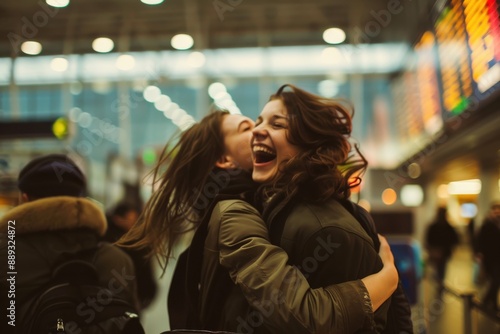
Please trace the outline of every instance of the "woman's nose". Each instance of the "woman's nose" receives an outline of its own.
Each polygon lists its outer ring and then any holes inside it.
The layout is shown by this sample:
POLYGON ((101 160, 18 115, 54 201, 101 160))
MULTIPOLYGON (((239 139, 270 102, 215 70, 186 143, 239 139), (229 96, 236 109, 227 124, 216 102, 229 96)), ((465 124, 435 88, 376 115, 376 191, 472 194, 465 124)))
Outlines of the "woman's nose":
POLYGON ((261 139, 265 137, 265 133, 264 128, 260 126, 256 126, 252 131, 252 139, 261 139))
POLYGON ((266 135, 266 131, 265 131, 263 126, 261 125, 263 124, 258 124, 260 125, 255 126, 252 132, 254 138, 262 138, 266 135))

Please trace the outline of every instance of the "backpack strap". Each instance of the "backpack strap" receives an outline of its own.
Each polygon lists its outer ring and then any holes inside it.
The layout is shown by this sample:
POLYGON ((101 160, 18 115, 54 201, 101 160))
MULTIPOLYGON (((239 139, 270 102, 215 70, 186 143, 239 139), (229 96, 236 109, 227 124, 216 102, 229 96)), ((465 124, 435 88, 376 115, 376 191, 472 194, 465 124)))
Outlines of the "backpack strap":
POLYGON ((48 285, 53 285, 62 283, 85 284, 98 284, 99 280, 99 276, 97 268, 93 264, 92 262, 98 250, 103 245, 99 242, 96 246, 82 250, 76 253, 65 256, 63 260, 59 261, 52 269, 51 279, 48 285))

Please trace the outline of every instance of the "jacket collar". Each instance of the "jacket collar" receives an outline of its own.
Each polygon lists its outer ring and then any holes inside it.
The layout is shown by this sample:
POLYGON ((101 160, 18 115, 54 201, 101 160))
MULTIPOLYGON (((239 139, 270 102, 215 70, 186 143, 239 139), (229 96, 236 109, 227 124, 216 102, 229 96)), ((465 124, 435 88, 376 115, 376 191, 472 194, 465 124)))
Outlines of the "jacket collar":
POLYGON ((5 234, 9 221, 15 221, 15 229, 16 235, 21 234, 47 231, 68 230, 84 228, 89 229, 101 236, 106 232, 107 224, 104 214, 100 208, 90 200, 84 198, 78 197, 57 196, 40 199, 22 204, 12 209, 3 216, 0 221, 0 231, 5 234))

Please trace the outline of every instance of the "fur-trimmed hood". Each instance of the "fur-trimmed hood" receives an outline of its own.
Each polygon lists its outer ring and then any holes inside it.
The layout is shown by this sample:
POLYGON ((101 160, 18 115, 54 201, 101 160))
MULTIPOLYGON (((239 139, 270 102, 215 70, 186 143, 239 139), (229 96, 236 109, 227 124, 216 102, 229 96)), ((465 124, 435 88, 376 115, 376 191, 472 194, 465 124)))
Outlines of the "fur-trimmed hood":
POLYGON ((0 231, 6 234, 8 221, 15 221, 15 230, 16 234, 21 234, 46 231, 69 230, 83 228, 87 228, 92 230, 100 236, 104 235, 107 228, 107 224, 105 216, 102 210, 94 203, 91 200, 79 197, 56 196, 40 199, 22 204, 14 208, 1 217, 0 224, 0 231))

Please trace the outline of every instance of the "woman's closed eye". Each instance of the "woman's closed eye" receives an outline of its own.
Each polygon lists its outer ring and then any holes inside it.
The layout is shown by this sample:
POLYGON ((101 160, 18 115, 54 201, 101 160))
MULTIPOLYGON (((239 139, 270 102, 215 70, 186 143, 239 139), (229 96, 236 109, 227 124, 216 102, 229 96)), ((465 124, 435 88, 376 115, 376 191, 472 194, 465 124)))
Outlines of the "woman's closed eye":
POLYGON ((274 123, 271 125, 275 128, 281 129, 282 128, 286 128, 287 126, 286 124, 280 123, 274 123))

